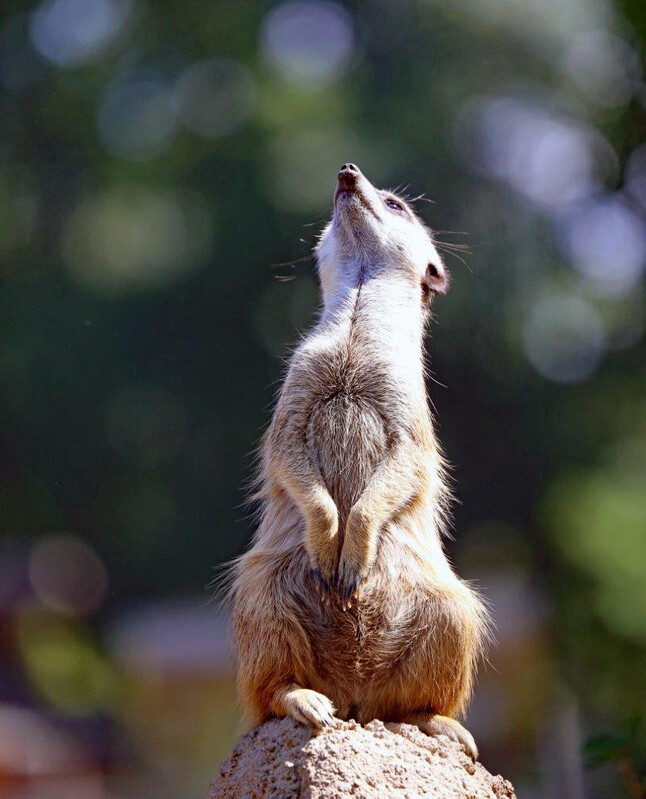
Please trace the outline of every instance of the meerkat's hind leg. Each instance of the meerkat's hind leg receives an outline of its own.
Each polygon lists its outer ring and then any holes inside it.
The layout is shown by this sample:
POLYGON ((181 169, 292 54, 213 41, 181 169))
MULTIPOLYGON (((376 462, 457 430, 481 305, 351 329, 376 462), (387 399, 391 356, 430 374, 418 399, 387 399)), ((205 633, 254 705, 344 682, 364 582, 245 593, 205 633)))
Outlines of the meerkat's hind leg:
POLYGON ((417 713, 405 719, 403 722, 417 726, 421 731, 430 736, 441 735, 445 735, 450 739, 460 744, 468 755, 475 761, 478 757, 478 750, 474 739, 470 732, 454 719, 441 715, 429 713, 417 713))
POLYGON ((302 688, 295 684, 290 684, 277 692, 272 705, 272 710, 279 716, 290 716, 301 723, 319 729, 332 725, 335 721, 335 709, 331 701, 324 695, 313 690, 302 688))

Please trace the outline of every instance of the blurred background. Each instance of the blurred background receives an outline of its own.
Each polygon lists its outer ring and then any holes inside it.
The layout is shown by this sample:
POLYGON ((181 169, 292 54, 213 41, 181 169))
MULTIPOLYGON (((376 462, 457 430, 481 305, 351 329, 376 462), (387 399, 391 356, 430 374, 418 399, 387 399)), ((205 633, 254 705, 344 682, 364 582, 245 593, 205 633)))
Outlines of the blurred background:
POLYGON ((318 298, 311 248, 329 214, 338 166, 351 159, 379 186, 426 194, 416 207, 436 232, 453 275, 451 293, 437 301, 429 344, 441 441, 456 468, 455 540, 448 545, 461 575, 476 580, 492 606, 498 634, 468 719, 488 768, 513 780, 520 797, 643 797, 646 617, 644 274, 646 266, 646 95, 643 66, 646 8, 639 0, 465 0, 222 2, 212 0, 4 0, 0 36, 0 381, 0 796, 103 799, 200 797, 239 733, 226 616, 214 597, 218 566, 244 550, 252 531, 242 488, 252 472, 252 451, 266 423, 286 350, 315 319, 318 298))

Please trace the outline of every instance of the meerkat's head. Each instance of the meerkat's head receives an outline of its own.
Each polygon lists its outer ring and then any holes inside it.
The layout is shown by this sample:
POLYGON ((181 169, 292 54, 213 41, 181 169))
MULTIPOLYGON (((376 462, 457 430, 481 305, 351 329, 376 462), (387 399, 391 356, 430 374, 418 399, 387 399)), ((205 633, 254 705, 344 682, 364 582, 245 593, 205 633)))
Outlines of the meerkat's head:
POLYGON ((344 164, 338 174, 338 180, 334 196, 334 207, 332 219, 323 232, 316 249, 320 280, 325 303, 333 295, 338 287, 354 277, 357 267, 363 267, 363 273, 373 271, 392 270, 404 276, 419 290, 422 301, 427 303, 435 294, 445 293, 448 287, 448 274, 433 242, 431 233, 406 202, 392 192, 376 189, 354 164, 344 164))

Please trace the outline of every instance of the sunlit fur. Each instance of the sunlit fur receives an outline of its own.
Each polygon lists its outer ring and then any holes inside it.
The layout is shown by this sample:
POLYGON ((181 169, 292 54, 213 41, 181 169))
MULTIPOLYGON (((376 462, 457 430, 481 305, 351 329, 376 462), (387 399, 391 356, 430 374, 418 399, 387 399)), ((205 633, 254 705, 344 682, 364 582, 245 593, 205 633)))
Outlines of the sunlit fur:
POLYGON ((384 203, 392 194, 378 191, 360 174, 356 190, 339 194, 332 220, 322 234, 316 251, 324 305, 318 323, 294 351, 263 446, 259 493, 263 507, 252 548, 236 562, 233 589, 239 695, 248 725, 287 714, 319 728, 330 722, 333 714, 342 719, 412 721, 428 732, 449 732, 475 754, 473 739, 458 723, 441 717, 462 713, 470 696, 476 667, 486 635, 487 615, 476 593, 453 573, 441 545, 448 501, 443 460, 434 432, 425 389, 423 347, 430 297, 446 287, 446 272, 427 229, 408 206, 397 212, 384 203), (433 280, 425 283, 430 263, 433 280))

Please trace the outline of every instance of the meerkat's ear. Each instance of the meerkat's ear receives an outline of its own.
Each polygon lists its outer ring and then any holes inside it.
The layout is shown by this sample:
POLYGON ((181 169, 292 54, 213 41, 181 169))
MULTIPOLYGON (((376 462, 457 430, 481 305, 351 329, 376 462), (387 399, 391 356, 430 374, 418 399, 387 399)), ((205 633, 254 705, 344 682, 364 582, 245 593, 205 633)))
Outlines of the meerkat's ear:
POLYGON ((428 295, 443 294, 447 292, 449 285, 449 277, 444 267, 433 262, 429 262, 426 269, 422 283, 423 289, 428 295))

